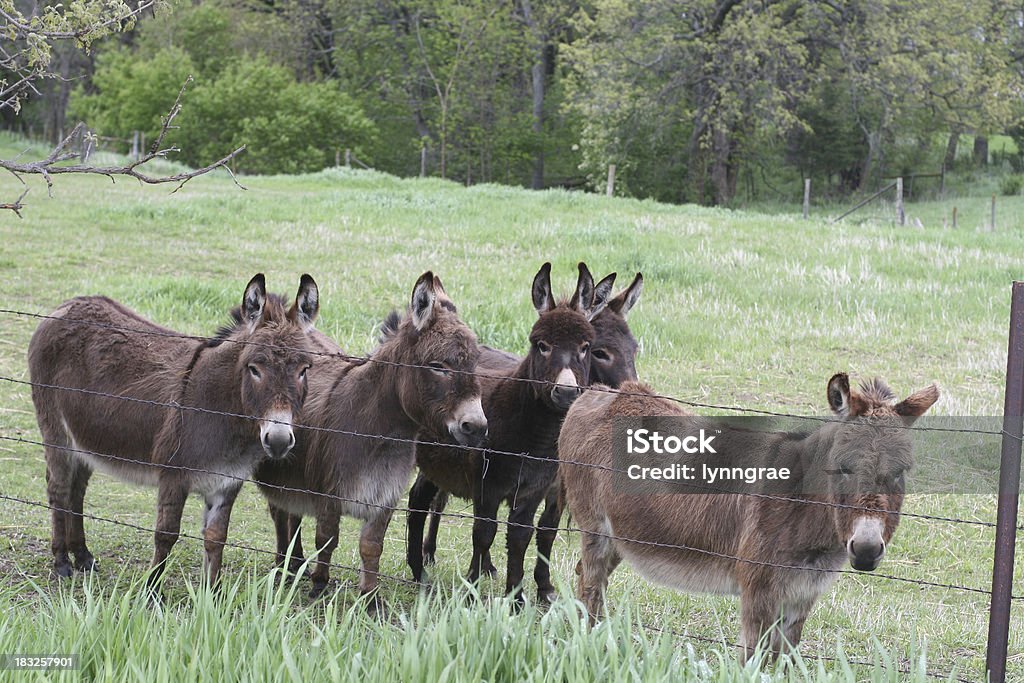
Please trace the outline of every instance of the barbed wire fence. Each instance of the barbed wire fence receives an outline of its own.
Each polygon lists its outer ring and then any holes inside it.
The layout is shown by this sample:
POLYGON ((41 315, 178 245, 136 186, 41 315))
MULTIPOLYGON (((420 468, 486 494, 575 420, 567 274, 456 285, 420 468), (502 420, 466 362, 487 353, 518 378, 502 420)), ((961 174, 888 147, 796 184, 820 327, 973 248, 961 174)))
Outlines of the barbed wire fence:
MULTIPOLYGON (((569 534, 587 533, 618 541, 681 550, 737 562, 768 566, 784 569, 855 575, 885 581, 895 581, 929 588, 986 596, 992 601, 994 591, 978 587, 930 581, 912 577, 771 563, 690 546, 588 532, 572 526, 551 527, 517 523, 509 520, 480 518, 507 527, 526 527, 569 534)), ((130 458, 0 433, 0 441, 54 449, 95 457, 222 477, 274 489, 407 513, 428 511, 381 504, 308 489, 280 486, 210 470, 163 463, 142 463, 130 458)), ((998 522, 879 509, 823 500, 730 490, 716 489, 720 492, 763 498, 796 504, 855 509, 866 512, 897 513, 902 517, 937 523, 998 529, 998 522)), ((2 383, 78 393, 116 400, 142 403, 177 411, 189 410, 237 419, 260 420, 259 416, 239 414, 170 402, 156 401, 80 388, 47 384, 0 375, 2 383)), ((293 428, 340 434, 362 438, 393 441, 416 445, 453 447, 480 452, 486 457, 496 456, 551 462, 550 458, 483 447, 457 446, 451 443, 415 438, 411 439, 310 425, 294 424, 293 428)), ((0 309, 0 314, 39 319, 51 319, 70 324, 89 325, 124 332, 187 339, 203 343, 213 338, 159 330, 143 329, 45 315, 10 309, 0 309)), ((806 415, 692 401, 662 394, 654 396, 690 407, 766 416, 825 422, 840 421, 840 418, 806 415)), ((101 523, 112 524, 151 534, 157 529, 128 522, 55 507, 48 503, 26 499, 0 491, 0 500, 70 514, 101 523)), ((302 349, 306 353, 356 364, 377 363, 413 369, 432 369, 428 366, 380 360, 372 357, 302 349)), ((995 430, 909 426, 893 428, 999 436, 1021 444, 1021 435, 1007 429, 995 430)), ((652 631, 714 644, 738 647, 736 643, 645 626, 652 631)), ((560 386, 549 381, 466 371, 478 377, 560 386)), ((559 465, 597 468, 614 473, 626 473, 623 469, 592 463, 558 459, 559 465)), ((277 552, 232 542, 218 542, 224 546, 277 557, 277 552)), ((420 586, 416 581, 379 572, 369 572, 381 578, 405 585, 420 586)), ((464 521, 478 519, 474 515, 456 512, 439 512, 440 516, 464 521)), ((626 395, 652 396, 606 387, 591 387, 590 390, 626 395)), ((219 342, 289 349, 256 342, 219 338, 219 342)), ((954 677, 953 672, 928 672, 928 677, 965 681, 969 679, 954 677)), ((826 661, 839 661, 834 657, 801 654, 803 658, 826 661)), ((361 571, 358 567, 329 563, 330 567, 346 571, 361 571)), ((1024 601, 1024 596, 1011 593, 1008 601, 1016 603, 1024 601)), ((204 537, 180 533, 181 538, 204 541, 204 537)), ((853 664, 870 666, 875 663, 846 659, 853 664)), ((1024 531, 1024 525, 1015 522, 1014 529, 1024 531)), ((716 491, 715 487, 696 485, 700 488, 716 491)), ((911 669, 901 668, 900 673, 914 673, 911 669)))

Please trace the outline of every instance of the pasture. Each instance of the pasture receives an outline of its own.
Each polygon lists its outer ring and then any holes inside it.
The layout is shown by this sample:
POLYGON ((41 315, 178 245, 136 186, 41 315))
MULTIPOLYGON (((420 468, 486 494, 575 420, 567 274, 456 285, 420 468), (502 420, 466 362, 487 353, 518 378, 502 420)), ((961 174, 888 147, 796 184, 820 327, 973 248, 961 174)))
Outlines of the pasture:
MULTIPOLYGON (((268 289, 291 296, 300 273, 312 273, 321 291, 319 328, 352 354, 367 353, 375 343, 377 325, 392 308, 405 307, 418 274, 432 269, 482 343, 524 354, 534 319, 529 283, 541 262, 551 260, 553 291, 566 296, 575 284, 576 262, 585 260, 597 278, 618 271, 617 290, 642 270, 646 286, 628 321, 641 344, 638 374, 662 393, 691 401, 812 415, 827 414, 825 382, 836 371, 860 380, 880 375, 902 396, 935 380, 943 390, 935 415, 995 415, 1001 413, 1010 281, 1024 277, 1024 227, 1007 228, 1024 212, 1024 198, 1000 198, 1002 230, 984 233, 962 218, 960 231, 940 229, 949 202, 908 206, 911 215, 935 216, 923 230, 883 222, 839 223, 552 191, 537 193, 489 185, 467 188, 437 180, 400 180, 374 172, 336 169, 312 175, 244 178, 245 192, 223 176, 196 179, 179 192, 98 178, 58 177, 52 200, 34 178, 24 219, 0 214, 1 309, 46 314, 69 296, 107 294, 158 323, 189 334, 213 335, 254 272, 266 272, 268 289)), ((366 679, 451 680, 597 679, 759 680, 716 641, 737 641, 738 600, 686 594, 651 586, 624 567, 612 577, 608 600, 615 616, 591 634, 571 602, 578 539, 560 534, 551 572, 564 597, 546 614, 530 608, 512 617, 504 600, 504 528, 495 543, 498 578, 482 580, 480 605, 444 595, 451 589, 460 593, 471 550, 468 520, 443 520, 431 596, 383 577, 383 591, 393 610, 384 625, 352 609, 356 572, 333 571, 341 593, 325 603, 310 603, 305 581, 293 595, 267 579, 273 556, 226 548, 221 600, 195 587, 201 575, 202 542, 184 537, 174 549, 166 583, 167 609, 149 609, 135 589, 152 556, 152 533, 87 519, 86 529, 100 568, 94 577, 64 585, 50 577, 48 511, 2 499, 0 506, 0 603, 8 617, 0 629, 0 653, 78 651, 90 678, 121 674, 147 679, 209 676, 309 678, 319 672, 366 679), (643 626, 695 635, 692 640, 643 626)), ((802 654, 885 662, 978 678, 982 675, 988 596, 846 573, 811 614, 801 644, 802 654)), ((988 589, 991 578, 992 529, 905 517, 878 572, 924 581, 988 589)), ((27 385, 0 380, 0 494, 45 502, 45 467, 40 447, 9 439, 39 440, 27 385)), ((85 513, 152 529, 156 492, 95 475, 86 498, 85 513)), ((273 550, 273 530, 263 497, 248 483, 235 504, 228 540, 258 549, 273 550)), ((910 495, 904 512, 991 521, 995 519, 995 495, 910 495)), ((38 319, 0 312, 0 377, 27 381, 26 348, 38 319)), ((905 680, 880 669, 809 659, 792 668, 768 670, 781 680, 905 680)), ((406 578, 404 512, 393 519, 381 560, 381 573, 406 578)), ((1011 631, 1009 679, 1024 680, 1024 604, 1016 602, 1011 631)), ((356 568, 358 524, 346 518, 334 562, 356 568)), ((199 535, 202 505, 188 501, 182 533, 199 535)), ((17 183, 4 177, 0 193, 17 196, 17 183)), ((452 501, 448 511, 471 514, 469 503, 452 501)))

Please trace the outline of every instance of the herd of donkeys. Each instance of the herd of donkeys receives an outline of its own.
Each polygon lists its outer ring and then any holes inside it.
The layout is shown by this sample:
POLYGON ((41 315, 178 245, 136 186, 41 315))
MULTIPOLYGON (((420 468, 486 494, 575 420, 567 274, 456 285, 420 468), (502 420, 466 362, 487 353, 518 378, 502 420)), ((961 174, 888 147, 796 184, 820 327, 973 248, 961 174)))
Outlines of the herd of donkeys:
POLYGON ((600 618, 609 575, 622 560, 651 581, 687 590, 741 595, 741 642, 748 657, 759 643, 776 652, 798 643, 807 614, 847 561, 857 570, 874 570, 896 528, 904 494, 904 472, 913 464, 907 427, 939 398, 931 384, 901 401, 877 378, 854 389, 843 372, 828 380, 825 396, 835 416, 804 433, 763 433, 743 442, 752 459, 791 466, 811 481, 814 495, 775 496, 709 493, 630 492, 614 484, 613 424, 618 417, 689 415, 684 408, 638 381, 635 359, 639 347, 626 321, 644 286, 641 274, 613 296, 614 273, 596 283, 582 262, 576 288, 566 300, 554 297, 547 262, 534 277, 531 293, 536 313, 525 358, 478 344, 436 275, 427 271, 416 281, 408 310, 385 318, 377 347, 366 358, 348 355, 313 325, 319 310, 319 288, 304 274, 293 303, 267 291, 262 273, 251 278, 229 325, 210 338, 196 338, 159 326, 106 296, 72 298, 45 317, 30 341, 28 356, 33 401, 45 447, 54 572, 61 577, 96 567, 85 540, 83 500, 93 470, 159 489, 150 585, 155 588, 179 531, 185 499, 194 492, 204 499, 204 573, 212 583, 218 577, 233 504, 244 482, 253 479, 267 498, 277 537, 277 559, 293 570, 302 565, 301 518, 316 518, 315 551, 309 563, 313 596, 325 591, 342 515, 361 519, 359 588, 374 608, 385 535, 400 498, 419 469, 409 496, 407 561, 418 582, 435 555, 437 534, 447 495, 473 501, 471 580, 497 572, 489 554, 498 528, 500 505, 508 503, 506 590, 522 601, 526 550, 536 530, 537 562, 534 575, 540 600, 555 598, 548 560, 566 508, 581 533, 577 595, 594 619, 600 618))

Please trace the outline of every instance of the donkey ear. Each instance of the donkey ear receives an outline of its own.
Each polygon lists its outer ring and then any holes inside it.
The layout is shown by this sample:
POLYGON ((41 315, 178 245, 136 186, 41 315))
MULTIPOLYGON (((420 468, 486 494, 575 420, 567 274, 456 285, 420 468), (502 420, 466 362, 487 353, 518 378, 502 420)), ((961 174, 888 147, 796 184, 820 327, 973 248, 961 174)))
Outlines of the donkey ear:
POLYGON ((543 313, 552 309, 555 307, 554 300, 551 291, 550 278, 551 262, 543 263, 543 265, 535 276, 532 287, 532 298, 534 306, 538 313, 543 313))
POLYGON ((309 274, 302 274, 299 287, 294 304, 288 314, 289 319, 299 324, 303 329, 308 330, 312 329, 319 310, 319 297, 317 284, 309 274))
POLYGON ((265 277, 263 273, 258 273, 249 281, 244 292, 241 308, 243 322, 249 327, 250 331, 255 330, 261 320, 266 300, 265 277))
POLYGON ((829 381, 827 387, 827 394, 829 406, 835 414, 841 417, 847 417, 850 413, 850 387, 847 373, 836 373, 829 381))
POLYGON ((569 301, 569 308, 575 310, 588 313, 593 306, 595 289, 593 277, 588 268, 584 262, 578 263, 579 275, 577 286, 575 291, 569 301))
POLYGON ((904 422, 909 426, 915 422, 917 418, 924 414, 938 399, 940 395, 937 385, 933 383, 929 386, 914 393, 895 406, 896 413, 904 418, 904 422))
POLYGON ((410 308, 413 325, 417 331, 423 331, 428 327, 432 319, 434 310, 434 303, 436 299, 435 284, 435 278, 431 271, 427 271, 419 277, 414 287, 410 308))
POLYGON ((624 318, 628 312, 636 303, 641 293, 643 286, 643 274, 638 272, 634 280, 627 288, 608 303, 608 308, 624 318))
POLYGON ((433 279, 434 285, 434 289, 439 293, 446 293, 446 292, 440 278, 435 275, 433 279))
POLYGON ((593 301, 587 316, 588 320, 592 320, 605 309, 609 300, 617 273, 612 273, 604 278, 595 286, 594 291, 593 301))

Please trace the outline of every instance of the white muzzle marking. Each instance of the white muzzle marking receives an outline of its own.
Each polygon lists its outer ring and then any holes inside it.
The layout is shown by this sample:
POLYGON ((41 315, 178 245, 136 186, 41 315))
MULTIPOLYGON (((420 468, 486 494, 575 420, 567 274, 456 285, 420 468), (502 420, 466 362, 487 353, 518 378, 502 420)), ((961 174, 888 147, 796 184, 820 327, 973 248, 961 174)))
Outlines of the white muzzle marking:
POLYGON ((292 428, 292 411, 280 410, 275 410, 266 415, 260 422, 260 438, 264 449, 271 458, 281 458, 288 454, 296 442, 292 428))

